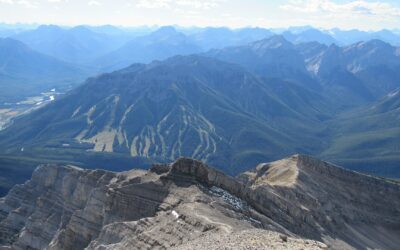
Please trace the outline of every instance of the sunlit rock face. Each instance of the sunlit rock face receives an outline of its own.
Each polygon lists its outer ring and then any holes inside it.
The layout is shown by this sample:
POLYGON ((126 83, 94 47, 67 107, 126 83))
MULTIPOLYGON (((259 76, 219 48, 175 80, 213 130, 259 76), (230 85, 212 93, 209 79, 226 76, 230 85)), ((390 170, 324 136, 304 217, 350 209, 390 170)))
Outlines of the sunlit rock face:
POLYGON ((218 249, 225 244, 233 249, 232 242, 237 242, 237 246, 248 244, 262 248, 298 249, 304 247, 308 249, 320 249, 329 246, 333 249, 371 248, 396 249, 399 243, 400 217, 400 184, 348 171, 307 156, 296 155, 276 162, 260 164, 254 169, 244 173, 236 178, 228 176, 198 161, 182 158, 171 164, 155 165, 148 171, 138 170, 116 173, 99 170, 86 170, 71 166, 61 166, 47 165, 39 167, 34 173, 31 180, 12 189, 7 196, 0 200, 0 241, 4 248, 21 249, 139 249, 159 248, 164 249, 218 249))

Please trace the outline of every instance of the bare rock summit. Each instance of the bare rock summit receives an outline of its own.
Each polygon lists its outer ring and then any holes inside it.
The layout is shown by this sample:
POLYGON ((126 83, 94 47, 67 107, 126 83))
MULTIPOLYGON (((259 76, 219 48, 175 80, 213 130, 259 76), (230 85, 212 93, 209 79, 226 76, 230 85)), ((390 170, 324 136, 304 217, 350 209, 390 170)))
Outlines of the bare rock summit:
POLYGON ((45 165, 38 167, 29 181, 22 185, 15 186, 8 195, 0 199, 0 249, 195 249, 396 249, 400 244, 400 185, 396 182, 352 172, 307 156, 296 155, 279 161, 259 165, 253 170, 243 173, 236 178, 228 176, 196 160, 182 158, 171 164, 155 165, 149 170, 134 170, 118 173, 99 170, 86 170, 72 166, 45 165))

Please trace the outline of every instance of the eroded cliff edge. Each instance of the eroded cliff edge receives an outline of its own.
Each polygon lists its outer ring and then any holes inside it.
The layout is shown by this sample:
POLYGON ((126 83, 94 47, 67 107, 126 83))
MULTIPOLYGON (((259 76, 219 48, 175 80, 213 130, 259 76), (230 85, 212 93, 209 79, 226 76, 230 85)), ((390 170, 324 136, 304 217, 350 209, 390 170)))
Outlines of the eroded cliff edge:
POLYGON ((340 168, 307 156, 297 155, 279 161, 259 165, 254 169, 244 173, 236 178, 230 177, 198 161, 182 158, 171 164, 153 166, 149 171, 139 170, 117 173, 98 170, 85 170, 71 166, 61 166, 47 165, 39 167, 27 183, 14 187, 7 196, 0 200, 0 243, 4 248, 21 249, 141 249, 157 248, 162 249, 176 248, 185 249, 218 249, 232 245, 235 241, 242 244, 268 248, 319 249, 327 247, 321 241, 333 249, 369 248, 394 249, 400 244, 400 185, 394 182, 349 171, 340 168))

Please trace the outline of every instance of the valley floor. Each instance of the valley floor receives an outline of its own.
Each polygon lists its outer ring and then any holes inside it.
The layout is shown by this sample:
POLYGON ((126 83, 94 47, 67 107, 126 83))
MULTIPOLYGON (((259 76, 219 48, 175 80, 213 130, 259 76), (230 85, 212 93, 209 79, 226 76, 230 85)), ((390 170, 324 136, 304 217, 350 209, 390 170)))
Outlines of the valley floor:
POLYGON ((18 102, 12 103, 6 102, 8 103, 0 103, 0 130, 2 130, 11 123, 14 118, 21 115, 26 114, 43 106, 55 100, 57 96, 63 94, 55 90, 57 89, 52 89, 47 92, 44 92, 39 95, 35 96, 28 97, 25 99, 18 102))

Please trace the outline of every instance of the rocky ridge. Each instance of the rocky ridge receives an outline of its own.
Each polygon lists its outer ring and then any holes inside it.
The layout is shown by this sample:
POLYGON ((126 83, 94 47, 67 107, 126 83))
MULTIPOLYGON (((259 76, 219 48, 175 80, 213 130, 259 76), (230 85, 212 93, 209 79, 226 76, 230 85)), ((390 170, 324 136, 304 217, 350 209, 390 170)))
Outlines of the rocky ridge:
POLYGON ((196 160, 182 158, 171 164, 155 165, 148 171, 140 170, 116 173, 99 170, 85 170, 71 166, 44 165, 39 167, 27 183, 15 186, 8 195, 0 200, 0 244, 5 249, 214 249, 266 249, 270 248, 295 249, 359 249, 375 248, 382 249, 395 249, 400 243, 400 184, 348 171, 307 156, 296 155, 280 161, 258 165, 255 169, 244 173, 234 179, 196 160))

